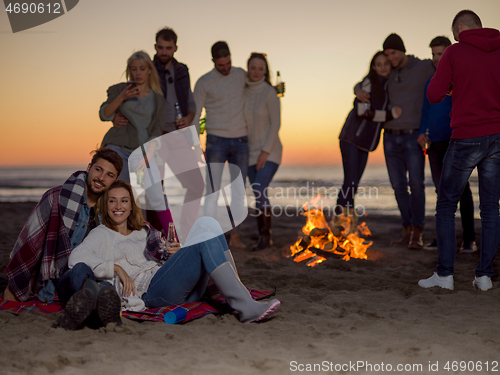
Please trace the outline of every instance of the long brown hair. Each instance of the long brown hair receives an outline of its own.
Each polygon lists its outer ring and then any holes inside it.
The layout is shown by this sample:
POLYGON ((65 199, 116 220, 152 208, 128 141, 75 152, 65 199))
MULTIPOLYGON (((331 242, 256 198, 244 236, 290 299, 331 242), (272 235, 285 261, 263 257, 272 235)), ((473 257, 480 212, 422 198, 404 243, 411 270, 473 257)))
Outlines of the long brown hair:
POLYGON ((384 52, 383 51, 380 51, 376 52, 371 61, 368 76, 371 82, 372 90, 372 92, 374 92, 380 97, 381 97, 383 92, 383 88, 381 87, 380 80, 379 76, 375 70, 375 61, 379 56, 383 55, 385 56, 384 52))
POLYGON ((108 214, 107 205, 109 197, 109 192, 114 189, 119 188, 123 188, 127 190, 129 194, 132 207, 132 211, 129 216, 127 220, 127 227, 131 230, 141 230, 144 225, 144 220, 141 209, 136 203, 131 185, 125 181, 118 179, 111 185, 109 189, 102 194, 99 198, 97 204, 97 214, 100 215, 102 224, 111 229, 115 231, 119 231, 117 227, 110 218, 108 214))

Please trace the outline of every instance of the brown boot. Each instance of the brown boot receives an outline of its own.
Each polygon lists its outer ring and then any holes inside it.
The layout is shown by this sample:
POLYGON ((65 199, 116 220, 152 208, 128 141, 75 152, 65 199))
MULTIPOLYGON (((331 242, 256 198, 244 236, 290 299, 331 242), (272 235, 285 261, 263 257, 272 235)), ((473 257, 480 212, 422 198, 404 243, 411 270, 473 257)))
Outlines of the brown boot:
POLYGON ((423 227, 421 226, 413 226, 412 229, 411 236, 408 248, 412 250, 420 250, 423 248, 423 244, 422 233, 423 227))
POLYGON ((272 245, 271 232, 272 214, 270 209, 265 209, 257 218, 258 225, 259 229, 259 235, 260 233, 259 239, 257 245, 252 248, 252 251, 264 250, 265 249, 272 245))
POLYGON ((396 241, 392 241, 390 245, 393 246, 397 246, 408 245, 410 241, 411 233, 411 226, 407 225, 409 226, 404 226, 401 233, 402 237, 401 239, 396 241))

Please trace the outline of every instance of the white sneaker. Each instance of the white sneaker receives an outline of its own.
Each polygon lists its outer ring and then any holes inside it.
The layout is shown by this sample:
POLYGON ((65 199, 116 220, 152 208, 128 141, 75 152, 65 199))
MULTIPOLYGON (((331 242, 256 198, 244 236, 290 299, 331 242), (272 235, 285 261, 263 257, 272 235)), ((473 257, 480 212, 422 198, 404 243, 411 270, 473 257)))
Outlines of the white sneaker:
POLYGON ((453 290, 454 286, 453 275, 446 276, 442 277, 434 273, 432 276, 426 279, 423 279, 418 282, 418 285, 424 288, 430 288, 436 286, 438 286, 445 289, 453 290))
POLYGON ((475 278, 472 283, 473 287, 480 290, 485 291, 486 291, 492 288, 492 285, 491 278, 487 276, 480 276, 482 277, 475 276, 475 278))

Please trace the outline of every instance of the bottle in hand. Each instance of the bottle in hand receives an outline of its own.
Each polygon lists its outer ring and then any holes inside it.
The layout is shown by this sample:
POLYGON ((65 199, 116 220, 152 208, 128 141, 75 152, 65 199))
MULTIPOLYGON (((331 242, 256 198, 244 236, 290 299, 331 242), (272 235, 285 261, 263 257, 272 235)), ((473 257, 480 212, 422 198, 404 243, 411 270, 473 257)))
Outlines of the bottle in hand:
MULTIPOLYGON (((423 153, 423 155, 427 155, 428 154, 429 144, 428 142, 425 142, 425 147, 423 153)), ((425 133, 426 139, 429 139, 429 129, 427 128, 425 133)))
POLYGON ((283 97, 284 95, 284 83, 281 78, 280 73, 281 72, 277 71, 277 78, 276 82, 277 86, 277 96, 279 97, 283 97))
POLYGON ((173 222, 170 222, 169 225, 167 237, 167 247, 170 247, 172 243, 177 242, 178 242, 174 224, 173 222))
POLYGON ((162 252, 161 257, 162 261, 168 259, 169 255, 169 250, 171 247, 172 243, 178 242, 174 224, 173 222, 170 222, 169 225, 167 237, 165 245, 165 247, 162 252))
POLYGON ((175 103, 176 117, 176 127, 178 130, 180 125, 179 122, 183 118, 182 113, 180 108, 179 103, 175 103))

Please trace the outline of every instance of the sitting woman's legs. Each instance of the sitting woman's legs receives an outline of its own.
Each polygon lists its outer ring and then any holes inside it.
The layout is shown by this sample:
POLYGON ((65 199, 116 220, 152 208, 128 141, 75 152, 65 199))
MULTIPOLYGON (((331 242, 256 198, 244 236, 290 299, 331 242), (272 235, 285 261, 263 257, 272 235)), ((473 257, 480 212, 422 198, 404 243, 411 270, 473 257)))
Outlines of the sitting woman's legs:
POLYGON ((147 306, 151 308, 198 301, 202 296, 208 281, 208 275, 220 265, 228 261, 225 254, 228 249, 223 233, 218 223, 212 218, 205 217, 196 221, 188 236, 186 244, 163 265, 153 278, 146 293, 142 297, 147 306))
POLYGON ((248 323, 262 320, 267 318, 277 311, 280 305, 279 301, 275 299, 268 302, 260 302, 254 301, 249 292, 241 282, 231 261, 224 236, 218 223, 212 218, 205 217, 198 220, 194 225, 188 236, 186 246, 173 255, 160 269, 153 278, 147 292, 142 297, 148 307, 156 307, 187 302, 199 297, 206 287, 207 274, 209 274, 230 307, 236 311, 241 322, 248 323))

